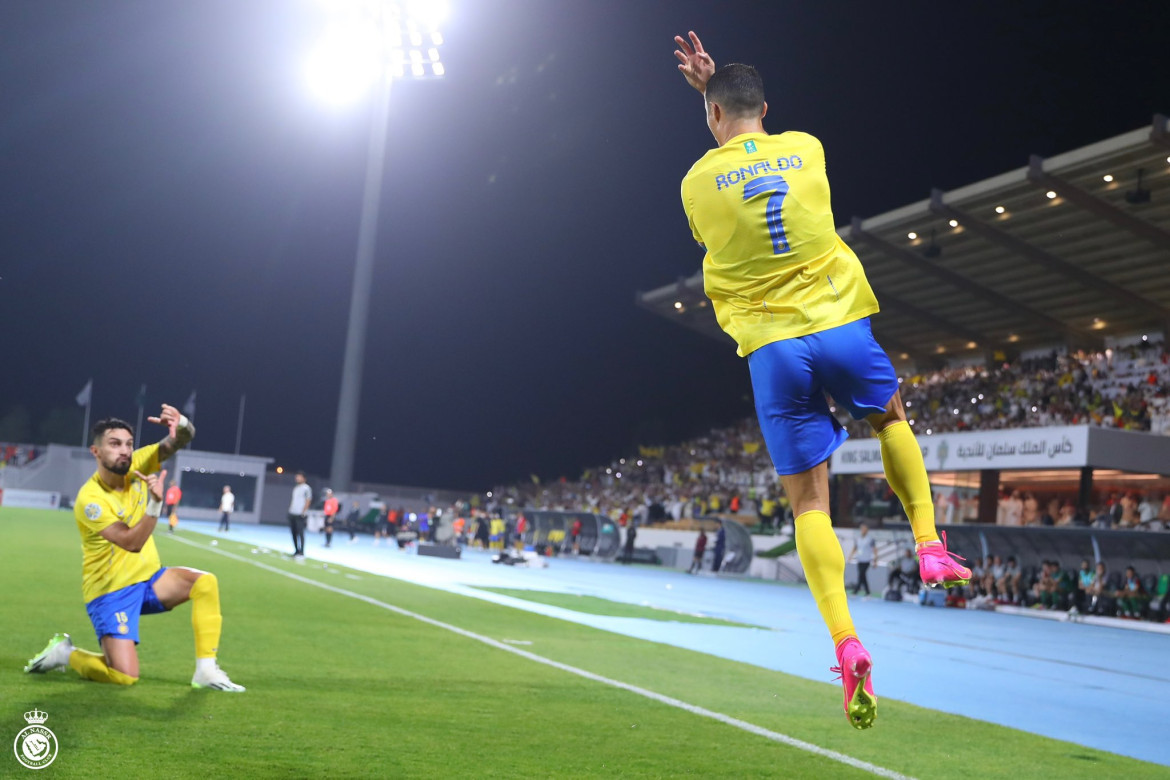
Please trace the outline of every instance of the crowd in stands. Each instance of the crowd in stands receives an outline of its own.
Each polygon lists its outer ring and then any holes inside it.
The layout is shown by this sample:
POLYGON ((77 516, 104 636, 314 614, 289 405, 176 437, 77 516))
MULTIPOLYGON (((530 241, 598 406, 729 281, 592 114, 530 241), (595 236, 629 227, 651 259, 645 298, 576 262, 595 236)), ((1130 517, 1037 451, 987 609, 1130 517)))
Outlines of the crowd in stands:
POLYGON ((1013 557, 990 556, 974 560, 972 566, 973 577, 970 584, 949 594, 950 600, 1013 605, 1038 609, 1067 611, 1072 614, 1093 615, 1159 622, 1170 622, 1170 575, 1142 574, 1133 565, 1111 572, 1103 561, 1094 565, 1087 559, 1081 560, 1077 569, 1065 566, 1058 560, 1043 560, 1036 566, 1021 567, 1013 557))
MULTIPOLYGON (((992 367, 963 367, 904 377, 902 391, 908 417, 919 436, 938 432, 1063 425, 1095 425, 1170 434, 1170 356, 1161 340, 1093 353, 1052 354, 992 367)), ((632 521, 640 524, 700 517, 710 514, 737 515, 766 529, 779 527, 790 514, 754 417, 676 446, 639 446, 637 453, 588 470, 579 478, 495 487, 492 501, 502 505, 606 514, 623 525, 632 521)), ((1089 525, 1170 530, 1170 497, 1119 493, 1098 506, 1078 508, 1072 502, 1053 496, 1006 493, 1000 501, 999 522, 1018 525, 1089 525)), ((940 496, 937 514, 941 523, 974 520, 978 513, 977 498, 955 494, 940 496)), ((898 515, 901 510, 887 486, 858 481, 855 514, 863 514, 875 501, 890 506, 886 516, 898 515)), ((854 436, 872 436, 870 426, 841 415, 840 419, 854 436)))
MULTIPOLYGON (((1054 354, 993 367, 961 367, 904 377, 901 388, 907 415, 918 435, 957 431, 1087 424, 1170 435, 1170 355, 1163 342, 1141 341, 1138 345, 1090 353, 1054 354)), ((847 426, 851 435, 865 437, 873 434, 867 423, 849 420, 847 426)))
MULTIPOLYGON (((1005 605, 1052 611, 1065 611, 1073 615, 1090 615, 1157 622, 1170 622, 1170 574, 1140 573, 1133 565, 1111 572, 1105 562, 1093 564, 1086 558, 1074 569, 1055 559, 1041 561, 1036 566, 1020 566, 1014 556, 1004 557, 996 555, 971 560, 972 580, 967 586, 954 588, 945 592, 948 606, 976 608, 1005 605)), ((917 594, 921 586, 916 559, 907 547, 901 560, 890 566, 886 594, 895 591, 909 595, 917 594)))
POLYGON ((44 449, 35 445, 0 442, 0 467, 14 466, 18 467, 23 466, 35 459, 44 449))
POLYGON ((772 527, 782 521, 787 506, 754 418, 728 428, 713 430, 708 434, 681 445, 666 447, 640 447, 638 453, 586 471, 578 480, 563 479, 545 483, 535 478, 528 484, 495 487, 490 503, 565 511, 584 511, 606 515, 623 526, 633 522, 639 525, 719 514, 756 518, 772 527))
POLYGON ((1075 525, 1108 528, 1155 530, 1170 530, 1170 495, 1163 496, 1139 491, 1114 492, 1097 505, 1078 509, 1070 499, 1061 500, 1055 497, 1039 498, 1032 492, 1015 490, 1001 495, 997 512, 997 524, 1020 526, 1028 525, 1057 526, 1075 525))

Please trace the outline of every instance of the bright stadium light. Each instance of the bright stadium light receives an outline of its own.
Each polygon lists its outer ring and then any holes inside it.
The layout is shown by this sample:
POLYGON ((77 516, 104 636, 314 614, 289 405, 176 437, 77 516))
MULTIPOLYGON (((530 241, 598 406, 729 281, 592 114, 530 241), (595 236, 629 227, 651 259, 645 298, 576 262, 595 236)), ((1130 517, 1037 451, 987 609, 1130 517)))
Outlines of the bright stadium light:
POLYGON ((955 228, 959 227, 959 222, 955 219, 951 219, 948 223, 950 227, 955 228))
POLYGON ((444 40, 438 27, 447 15, 444 3, 403 0, 321 0, 329 20, 321 41, 306 61, 306 77, 311 90, 323 100, 340 105, 355 103, 365 97, 380 79, 423 78, 442 77, 445 73, 439 49, 444 40))
POLYGON ((390 89, 394 80, 439 78, 445 74, 439 47, 444 43, 439 27, 446 17, 446 4, 440 0, 318 0, 326 18, 322 39, 306 61, 306 77, 311 90, 324 101, 337 105, 351 104, 374 97, 364 188, 330 478, 335 489, 345 491, 351 487, 366 336, 368 324, 378 218, 385 165, 390 89))
POLYGON ((355 25, 348 25, 332 28, 306 61, 306 79, 311 90, 320 100, 339 105, 352 104, 365 97, 382 74, 383 51, 381 38, 372 29, 355 25))
POLYGON ((910 231, 912 232, 908 232, 907 236, 909 240, 915 240, 919 237, 918 236, 916 232, 910 231))
POLYGON ((1046 197, 1051 200, 1051 199, 1055 199, 1057 197, 1057 193, 1052 190, 1050 190, 1046 192, 1046 197))
POLYGON ((1104 174, 1103 179, 1106 183, 1110 183, 1113 182, 1114 178, 1112 174, 1104 174))
POLYGON ((1004 206, 1000 205, 995 207, 995 211, 997 214, 1001 214, 1005 213, 1006 210, 1004 206))

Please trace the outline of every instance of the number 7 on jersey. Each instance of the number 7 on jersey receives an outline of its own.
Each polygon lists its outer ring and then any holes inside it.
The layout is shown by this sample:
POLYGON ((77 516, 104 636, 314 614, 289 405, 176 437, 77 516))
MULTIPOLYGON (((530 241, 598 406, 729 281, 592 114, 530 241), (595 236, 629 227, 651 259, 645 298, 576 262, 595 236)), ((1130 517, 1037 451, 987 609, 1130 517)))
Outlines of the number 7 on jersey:
POLYGON ((763 194, 770 194, 766 207, 766 220, 773 247, 773 254, 782 254, 788 252, 790 248, 786 237, 781 214, 783 202, 789 190, 789 183, 780 175, 770 175, 753 179, 745 183, 743 195, 744 201, 763 194))

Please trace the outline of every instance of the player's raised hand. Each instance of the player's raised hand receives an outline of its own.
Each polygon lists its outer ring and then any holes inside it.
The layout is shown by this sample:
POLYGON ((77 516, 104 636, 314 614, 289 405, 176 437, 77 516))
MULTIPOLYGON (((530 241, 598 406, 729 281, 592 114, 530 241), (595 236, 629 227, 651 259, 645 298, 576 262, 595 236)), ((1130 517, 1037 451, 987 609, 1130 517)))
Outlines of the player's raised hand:
POLYGON ((707 82, 715 70, 715 64, 710 55, 705 51, 701 42, 695 32, 689 31, 689 42, 681 36, 674 36, 677 47, 675 55, 680 62, 678 68, 690 85, 700 92, 704 94, 707 82))
POLYGON ((170 436, 175 438, 180 417, 179 409, 163 403, 161 410, 160 415, 156 417, 148 417, 147 420, 152 423, 165 425, 169 428, 170 436))
POLYGON ((167 473, 167 470, 163 469, 160 473, 145 475, 135 469, 134 473, 137 477, 146 483, 150 494, 157 500, 161 501, 163 498, 163 490, 167 473))

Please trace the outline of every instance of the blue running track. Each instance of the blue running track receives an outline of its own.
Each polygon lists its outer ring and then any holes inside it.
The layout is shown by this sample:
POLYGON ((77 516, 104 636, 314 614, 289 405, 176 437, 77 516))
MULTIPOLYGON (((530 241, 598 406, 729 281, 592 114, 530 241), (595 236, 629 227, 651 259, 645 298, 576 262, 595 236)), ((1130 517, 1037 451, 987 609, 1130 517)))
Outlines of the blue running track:
MULTIPOLYGON (((852 599, 850 605, 861 638, 875 659, 874 679, 879 695, 1170 766, 1170 746, 1159 705, 1170 699, 1170 636, 1120 629, 1031 619, 987 612, 926 608, 914 604, 852 599)), ((462 560, 421 557, 392 546, 373 546, 369 535, 350 545, 345 533, 338 533, 331 549, 324 548, 321 534, 307 534, 308 567, 331 563, 511 606, 647 640, 661 642, 820 681, 832 681, 828 667, 835 662, 828 635, 807 589, 764 582, 689 575, 676 571, 572 559, 552 559, 548 569, 516 568, 492 564, 488 553, 465 549, 462 560), (755 629, 589 615, 484 591, 483 587, 517 588, 578 594, 716 617, 763 627, 755 629)), ((182 528, 288 554, 292 548, 287 528, 238 524, 228 535, 217 533, 214 522, 183 521, 182 528)))

